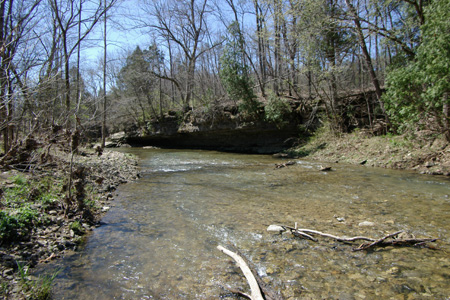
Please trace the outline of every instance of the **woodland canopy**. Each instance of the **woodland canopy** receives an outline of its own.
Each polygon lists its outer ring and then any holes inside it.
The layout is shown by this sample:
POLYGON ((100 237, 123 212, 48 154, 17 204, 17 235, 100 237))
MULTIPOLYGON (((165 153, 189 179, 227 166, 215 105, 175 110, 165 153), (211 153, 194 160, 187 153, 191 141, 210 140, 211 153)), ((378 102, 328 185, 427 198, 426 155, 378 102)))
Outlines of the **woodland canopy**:
POLYGON ((366 126, 370 128, 381 122, 385 129, 398 133, 422 129, 445 135, 449 141, 450 40, 450 0, 240 0, 138 0, 132 1, 110 0, 1 0, 0 5, 0 126, 3 151, 7 152, 17 140, 30 134, 49 131, 57 125, 72 131, 78 126, 99 136, 133 124, 145 128, 150 120, 159 118, 170 111, 185 111, 192 108, 202 108, 206 113, 222 103, 236 103, 242 113, 250 114, 266 103, 271 103, 268 119, 282 123, 282 115, 276 108, 286 109, 285 99, 301 100, 303 109, 317 113, 337 132, 349 130, 345 123, 353 109, 338 99, 345 95, 374 93, 377 99, 365 102, 366 126), (146 45, 139 42, 122 51, 110 46, 110 33, 115 31, 138 31, 152 41, 146 45), (87 66, 89 49, 97 45, 104 55, 87 66))

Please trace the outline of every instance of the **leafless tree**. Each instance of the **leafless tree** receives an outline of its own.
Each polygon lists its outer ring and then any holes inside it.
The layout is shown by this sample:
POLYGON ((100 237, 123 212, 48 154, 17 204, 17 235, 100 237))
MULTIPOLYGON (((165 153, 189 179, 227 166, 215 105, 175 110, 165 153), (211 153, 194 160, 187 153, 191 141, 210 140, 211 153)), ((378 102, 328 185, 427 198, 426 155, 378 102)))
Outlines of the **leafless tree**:
POLYGON ((141 28, 145 28, 153 32, 161 41, 165 41, 169 50, 172 70, 174 59, 178 55, 178 59, 182 67, 176 74, 171 71, 170 75, 164 74, 158 74, 162 78, 171 81, 177 88, 180 93, 184 107, 188 107, 192 105, 191 101, 193 96, 197 60, 203 54, 218 45, 218 43, 209 43, 208 39, 208 24, 207 20, 210 13, 210 8, 208 4, 208 0, 185 0, 177 1, 173 0, 165 1, 166 0, 153 1, 143 0, 143 8, 146 14, 143 20, 142 18, 137 22, 141 28))
MULTIPOLYGON (((112 0, 106 5, 101 1, 96 4, 89 4, 92 6, 86 8, 82 11, 83 6, 75 0, 66 1, 64 0, 50 0, 50 4, 61 38, 64 61, 65 102, 67 122, 68 121, 71 108, 71 96, 70 73, 70 58, 79 45, 91 32, 104 15, 118 0, 112 0), (77 38, 72 39, 72 34, 78 28, 80 22, 84 29, 79 32, 77 38), (83 18, 78 17, 83 13, 83 18)), ((79 0, 84 3, 88 1, 85 0, 79 0)), ((70 126, 70 122, 67 123, 68 129, 70 126)))
POLYGON ((3 136, 3 145, 5 153, 10 149, 14 134, 14 125, 12 121, 14 110, 13 100, 14 96, 13 94, 14 90, 13 84, 14 76, 18 74, 14 64, 14 60, 21 42, 28 34, 33 21, 36 16, 37 8, 41 2, 40 0, 32 1, 25 1, 1 0, 0 5, 0 95, 1 100, 0 107, 0 130, 3 136))

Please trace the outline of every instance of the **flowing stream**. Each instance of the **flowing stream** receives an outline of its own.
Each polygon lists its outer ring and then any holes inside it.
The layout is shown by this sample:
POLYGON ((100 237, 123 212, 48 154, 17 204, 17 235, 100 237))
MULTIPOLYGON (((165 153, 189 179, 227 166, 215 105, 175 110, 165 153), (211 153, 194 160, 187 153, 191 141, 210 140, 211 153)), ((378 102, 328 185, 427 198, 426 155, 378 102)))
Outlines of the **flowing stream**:
POLYGON ((450 299, 450 183, 448 178, 427 176, 408 172, 338 164, 332 164, 333 171, 321 173, 319 163, 299 160, 293 165, 278 169, 274 165, 285 161, 262 155, 245 155, 205 151, 128 149, 140 157, 142 177, 139 181, 126 184, 119 188, 111 209, 103 219, 104 225, 94 230, 82 250, 60 262, 62 270, 55 283, 55 299, 235 299, 231 296, 228 287, 248 291, 247 282, 231 259, 216 249, 217 245, 233 246, 252 263, 263 280, 282 293, 286 299, 450 299), (317 242, 266 232, 269 224, 283 224, 293 226, 296 221, 300 227, 318 230, 340 236, 367 236, 376 238, 404 229, 419 238, 434 237, 440 239, 434 245, 443 250, 411 247, 395 248, 389 247, 368 251, 351 251, 357 244, 350 245, 324 238, 317 242), (372 222, 373 226, 361 226, 363 221, 372 222))

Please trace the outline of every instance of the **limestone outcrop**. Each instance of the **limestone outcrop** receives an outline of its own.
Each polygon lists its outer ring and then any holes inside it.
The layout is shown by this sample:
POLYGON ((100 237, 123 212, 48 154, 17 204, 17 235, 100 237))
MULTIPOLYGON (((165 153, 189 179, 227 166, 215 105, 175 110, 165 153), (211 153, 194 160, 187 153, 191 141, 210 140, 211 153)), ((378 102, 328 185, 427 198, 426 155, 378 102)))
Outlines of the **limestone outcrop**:
POLYGON ((152 146, 164 148, 180 148, 214 150, 247 153, 275 153, 292 146, 299 139, 299 126, 303 121, 305 117, 300 111, 298 103, 291 103, 292 110, 289 116, 284 118, 285 122, 281 125, 265 120, 263 108, 259 113, 252 116, 240 114, 236 106, 224 106, 207 111, 201 109, 195 110, 189 109, 183 114, 171 111, 158 120, 154 120, 148 124, 146 130, 140 130, 136 128, 127 131, 126 142, 133 146, 152 146))

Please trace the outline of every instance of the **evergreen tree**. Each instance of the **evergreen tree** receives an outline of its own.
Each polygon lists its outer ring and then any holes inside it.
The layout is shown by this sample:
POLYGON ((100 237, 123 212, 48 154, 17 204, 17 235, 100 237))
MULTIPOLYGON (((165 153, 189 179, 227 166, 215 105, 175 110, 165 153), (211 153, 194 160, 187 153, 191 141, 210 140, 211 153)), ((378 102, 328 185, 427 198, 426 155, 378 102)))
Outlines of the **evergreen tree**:
POLYGON ((256 100, 256 96, 253 90, 252 83, 246 63, 244 45, 244 40, 237 22, 234 22, 227 28, 230 35, 221 58, 220 78, 230 98, 236 101, 241 101, 240 106, 241 111, 251 114, 255 114, 259 106, 259 102, 256 100))

